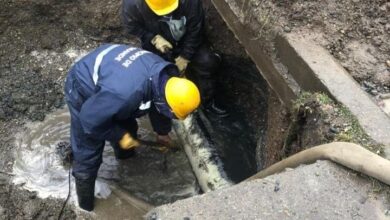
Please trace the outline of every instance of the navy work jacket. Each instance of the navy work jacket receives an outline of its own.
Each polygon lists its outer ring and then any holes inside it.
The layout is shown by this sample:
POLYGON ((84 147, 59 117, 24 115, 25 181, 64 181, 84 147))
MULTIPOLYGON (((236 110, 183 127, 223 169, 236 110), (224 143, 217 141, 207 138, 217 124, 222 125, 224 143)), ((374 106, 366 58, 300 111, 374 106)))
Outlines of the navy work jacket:
MULTIPOLYGON (((82 97, 79 101, 73 100, 69 100, 72 104, 79 112, 79 117, 84 133, 98 139, 113 141, 118 141, 126 131, 115 123, 117 121, 140 117, 152 110, 156 110, 154 102, 165 105, 163 109, 167 110, 169 108, 165 100, 160 77, 162 74, 177 75, 177 70, 174 65, 165 61, 157 55, 133 46, 113 44, 106 44, 93 51, 74 64, 69 74, 78 83, 77 91, 65 91, 69 93, 76 92, 82 97)), ((170 129, 170 120, 168 120, 169 124, 154 128, 157 133, 164 134, 168 133, 170 129)), ((164 117, 162 114, 167 115, 160 111, 162 113, 156 113, 164 117)))

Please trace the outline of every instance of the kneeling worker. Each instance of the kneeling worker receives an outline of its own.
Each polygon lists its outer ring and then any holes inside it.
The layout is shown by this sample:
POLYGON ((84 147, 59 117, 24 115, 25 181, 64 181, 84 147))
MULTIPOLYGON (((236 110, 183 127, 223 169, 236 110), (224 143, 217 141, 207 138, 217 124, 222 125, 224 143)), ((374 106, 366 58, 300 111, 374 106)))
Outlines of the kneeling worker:
POLYGON ((76 180, 76 189, 78 197, 79 206, 88 211, 94 210, 94 189, 96 177, 101 163, 105 140, 111 141, 117 159, 126 159, 134 154, 134 148, 139 145, 137 138, 137 124, 136 119, 148 113, 154 130, 163 141, 169 139, 168 134, 171 128, 171 119, 183 119, 200 105, 200 96, 198 88, 189 80, 177 77, 179 73, 176 66, 166 61, 153 53, 134 47, 125 45, 107 44, 98 48, 87 55, 75 64, 68 73, 65 86, 65 96, 71 116, 71 143, 73 154, 73 175, 76 180))

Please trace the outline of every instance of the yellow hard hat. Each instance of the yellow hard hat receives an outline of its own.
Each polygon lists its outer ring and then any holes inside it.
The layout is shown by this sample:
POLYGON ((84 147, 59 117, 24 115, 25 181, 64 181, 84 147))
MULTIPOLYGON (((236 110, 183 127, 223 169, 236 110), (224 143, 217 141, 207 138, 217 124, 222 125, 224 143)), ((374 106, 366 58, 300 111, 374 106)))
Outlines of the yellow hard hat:
POLYGON ((168 104, 172 111, 178 119, 184 119, 193 111, 199 106, 200 102, 200 93, 197 87, 194 83, 189 80, 183 78, 175 77, 171 77, 167 82, 165 88, 165 96, 168 104))
POLYGON ((150 9, 156 14, 160 16, 169 14, 170 13, 173 11, 178 8, 179 0, 145 0, 150 9))

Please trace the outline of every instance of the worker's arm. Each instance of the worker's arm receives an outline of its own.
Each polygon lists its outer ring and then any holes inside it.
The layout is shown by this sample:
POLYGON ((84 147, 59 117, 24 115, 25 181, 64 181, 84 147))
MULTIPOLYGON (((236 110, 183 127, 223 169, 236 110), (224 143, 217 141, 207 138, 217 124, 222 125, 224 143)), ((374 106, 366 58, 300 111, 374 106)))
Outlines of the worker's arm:
MULTIPOLYGON (((86 101, 82 106, 80 113, 80 118, 83 129, 86 134, 98 139, 104 140, 108 140, 115 143, 119 141, 123 136, 126 132, 126 130, 115 123, 113 120, 116 114, 127 105, 126 100, 125 100, 109 91, 100 91, 86 100, 86 101)), ((129 115, 131 114, 131 110, 129 108, 129 115)))
POLYGON ((180 44, 181 49, 180 56, 190 61, 196 51, 200 46, 202 44, 203 38, 204 14, 203 8, 200 0, 189 0, 185 6, 186 18, 186 32, 181 41, 180 44))
POLYGON ((149 117, 154 131, 159 135, 163 136, 168 135, 168 134, 171 130, 172 120, 169 118, 158 112, 155 106, 153 105, 152 105, 149 113, 149 117))
POLYGON ((126 29, 129 34, 137 36, 143 43, 144 44, 149 44, 149 46, 153 46, 151 45, 151 41, 154 37, 156 35, 152 33, 145 29, 144 21, 143 20, 138 8, 137 7, 137 1, 131 0, 124 0, 122 4, 122 21, 126 29))

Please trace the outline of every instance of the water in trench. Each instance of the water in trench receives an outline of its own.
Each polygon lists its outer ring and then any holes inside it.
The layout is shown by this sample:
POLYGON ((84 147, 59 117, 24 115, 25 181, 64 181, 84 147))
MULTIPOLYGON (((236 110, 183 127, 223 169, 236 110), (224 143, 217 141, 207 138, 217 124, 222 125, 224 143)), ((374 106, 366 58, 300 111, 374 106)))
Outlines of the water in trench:
POLYGON ((187 119, 182 123, 175 124, 175 129, 183 145, 193 167, 201 187, 206 192, 220 188, 230 186, 243 180, 251 176, 263 168, 264 158, 265 137, 267 122, 268 87, 266 82, 261 76, 256 67, 249 59, 235 56, 223 55, 223 62, 221 67, 218 72, 216 100, 227 109, 230 115, 226 117, 219 117, 201 108, 191 118, 187 119))
MULTIPOLYGON (((252 175, 262 168, 262 162, 257 153, 258 149, 262 147, 266 121, 267 95, 267 85, 261 77, 253 63, 240 57, 224 56, 224 61, 219 73, 217 99, 224 104, 230 113, 228 118, 219 118, 214 115, 201 111, 193 116, 204 136, 211 144, 212 151, 206 159, 212 161, 217 156, 221 162, 217 172, 225 173, 229 182, 238 182, 252 175)), ((171 152, 166 155, 166 160, 161 153, 146 147, 137 148, 137 156, 125 161, 117 161, 109 144, 107 142, 96 188, 97 197, 106 197, 109 192, 106 183, 118 185, 129 193, 150 203, 156 205, 162 204, 198 194, 200 190, 184 151, 171 152)), ((14 164, 15 183, 23 184, 24 188, 37 192, 40 197, 56 197, 65 198, 68 191, 68 172, 59 159, 55 152, 56 144, 61 141, 69 141, 69 117, 66 108, 47 115, 45 122, 29 124, 24 132, 20 133, 16 141, 16 160, 14 164)), ((139 135, 144 139, 154 139, 153 134, 146 118, 139 120, 140 126, 139 135)), ((207 171, 207 175, 214 177, 218 176, 218 173, 207 171)), ((200 168, 201 164, 193 164, 195 170, 200 168)), ((193 131, 189 136, 197 136, 197 131, 193 131)), ((214 190, 219 187, 209 187, 214 190)))
MULTIPOLYGON (((198 184, 186 157, 184 151, 170 152, 164 155, 160 152, 145 146, 138 148, 136 156, 127 160, 121 161, 116 160, 111 146, 107 142, 103 156, 103 162, 99 171, 95 195, 98 197, 107 197, 110 192, 108 185, 113 184, 120 187, 131 194, 145 201, 155 205, 163 204, 198 194, 199 190, 198 184)), ((17 146, 13 172, 15 173, 14 183, 18 184, 23 184, 23 187, 32 191, 37 191, 38 196, 45 198, 50 196, 54 197, 65 198, 68 192, 68 168, 63 165, 55 151, 58 141, 69 141, 70 118, 67 109, 61 109, 48 115, 45 121, 38 123, 32 123, 26 126, 25 131, 17 135, 16 146, 17 146)), ((144 117, 138 121, 140 125, 139 134, 142 139, 149 140, 153 140, 154 136, 147 118, 144 117)), ((72 198, 75 199, 73 186, 72 198)))

